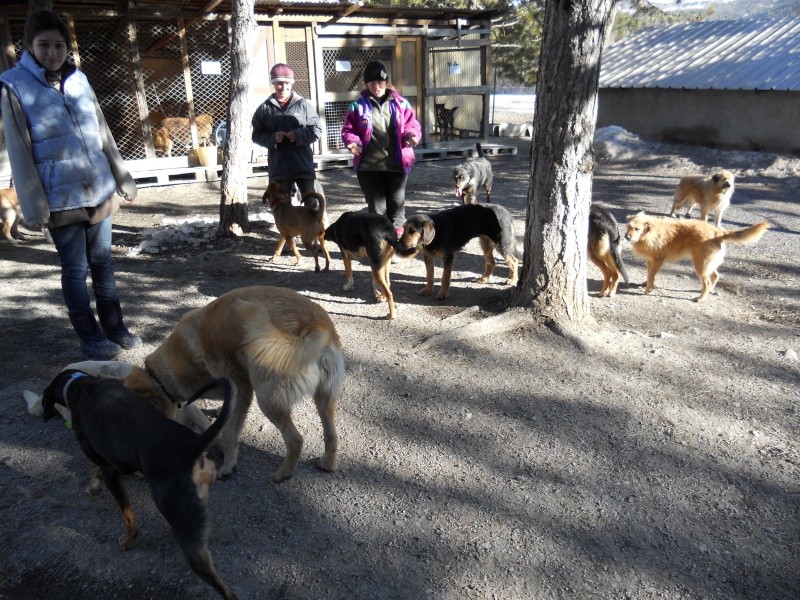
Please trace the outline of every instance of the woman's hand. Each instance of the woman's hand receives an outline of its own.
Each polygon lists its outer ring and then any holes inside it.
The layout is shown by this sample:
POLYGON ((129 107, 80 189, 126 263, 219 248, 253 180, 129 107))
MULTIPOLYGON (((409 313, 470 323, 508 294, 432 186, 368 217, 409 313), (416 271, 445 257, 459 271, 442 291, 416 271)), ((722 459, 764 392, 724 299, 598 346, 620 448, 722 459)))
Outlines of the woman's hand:
POLYGON ((406 139, 405 141, 406 145, 413 148, 418 146, 419 141, 418 139, 414 134, 410 134, 406 139))
POLYGON ((360 155, 362 151, 362 147, 356 143, 352 143, 346 148, 355 156, 356 156, 360 155))

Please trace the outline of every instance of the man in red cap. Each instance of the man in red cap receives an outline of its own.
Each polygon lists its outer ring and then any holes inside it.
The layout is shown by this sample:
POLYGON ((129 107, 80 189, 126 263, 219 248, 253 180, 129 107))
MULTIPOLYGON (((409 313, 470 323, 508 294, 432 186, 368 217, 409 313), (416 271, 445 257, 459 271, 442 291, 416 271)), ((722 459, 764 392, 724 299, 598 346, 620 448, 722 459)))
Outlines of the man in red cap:
POLYGON ((257 109, 252 120, 252 141, 268 149, 268 173, 270 181, 278 181, 289 194, 292 190, 292 183, 296 184, 301 194, 314 191, 315 170, 313 156, 313 145, 322 135, 321 120, 310 102, 292 90, 294 82, 294 73, 292 68, 284 63, 274 64, 270 72, 270 79, 275 91, 257 109))

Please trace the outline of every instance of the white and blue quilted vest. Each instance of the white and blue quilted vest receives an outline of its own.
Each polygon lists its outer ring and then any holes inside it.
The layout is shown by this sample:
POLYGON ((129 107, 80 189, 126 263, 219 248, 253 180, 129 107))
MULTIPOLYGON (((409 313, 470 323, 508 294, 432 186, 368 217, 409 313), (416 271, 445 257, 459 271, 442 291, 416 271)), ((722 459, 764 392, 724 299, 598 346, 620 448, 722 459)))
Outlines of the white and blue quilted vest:
POLYGON ((44 70, 26 50, 16 66, 0 74, 0 81, 16 95, 25 113, 31 138, 33 159, 50 207, 51 212, 98 206, 115 194, 116 186, 108 161, 102 150, 102 142, 92 89, 84 74, 76 70, 64 75, 60 91, 47 82, 44 70))

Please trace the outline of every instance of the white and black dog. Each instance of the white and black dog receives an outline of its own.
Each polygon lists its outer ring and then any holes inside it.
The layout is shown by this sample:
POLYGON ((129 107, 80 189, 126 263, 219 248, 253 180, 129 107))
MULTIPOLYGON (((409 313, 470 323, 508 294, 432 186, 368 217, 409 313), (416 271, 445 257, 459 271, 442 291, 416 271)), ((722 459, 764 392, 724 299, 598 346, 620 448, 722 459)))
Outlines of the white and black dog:
POLYGON ((491 193, 493 177, 491 164, 484 156, 481 145, 477 142, 477 156, 455 167, 453 173, 453 177, 455 184, 455 196, 462 198, 463 204, 477 204, 477 191, 479 187, 483 187, 487 196, 487 202, 491 203, 491 193))

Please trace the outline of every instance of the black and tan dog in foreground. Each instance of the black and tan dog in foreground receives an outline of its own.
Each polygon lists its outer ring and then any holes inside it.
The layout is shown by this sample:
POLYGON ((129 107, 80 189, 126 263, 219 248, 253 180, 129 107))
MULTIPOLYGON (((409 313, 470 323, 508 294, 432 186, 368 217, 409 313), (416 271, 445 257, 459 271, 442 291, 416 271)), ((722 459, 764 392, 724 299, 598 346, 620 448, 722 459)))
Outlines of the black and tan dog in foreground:
POLYGON ((294 236, 300 236, 304 246, 314 256, 316 273, 320 271, 319 257, 317 245, 320 247, 325 257, 325 271, 329 271, 330 257, 325 241, 325 231, 324 218, 326 206, 324 195, 318 192, 308 192, 302 196, 303 206, 292 206, 288 192, 277 182, 273 181, 267 187, 263 195, 264 202, 269 204, 275 219, 275 224, 280 236, 277 246, 270 260, 276 259, 281 253, 286 243, 296 258, 295 266, 300 263, 300 255, 294 240, 294 236), (312 208, 313 203, 316 207, 312 208))
POLYGON ((192 570, 228 600, 237 600, 237 596, 222 580, 216 572, 208 545, 209 514, 207 506, 208 488, 216 476, 216 467, 205 455, 205 451, 223 427, 231 411, 232 396, 230 383, 225 379, 217 379, 204 386, 189 401, 216 387, 224 388, 225 400, 218 417, 201 435, 166 417, 143 397, 127 389, 119 381, 94 377, 78 370, 69 369, 59 373, 45 390, 42 399, 44 421, 56 415, 55 404, 70 408, 73 430, 84 453, 98 468, 89 489, 98 494, 104 482, 121 509, 125 531, 118 540, 121 550, 134 548, 139 540, 139 529, 123 481, 123 476, 139 471, 145 476, 158 509, 167 521, 192 570))
POLYGON ((616 220, 608 210, 593 204, 590 209, 588 244, 588 259, 601 270, 603 277, 603 283, 598 297, 614 297, 621 276, 627 286, 629 280, 620 253, 620 244, 621 238, 616 220))
POLYGON ((400 246, 405 249, 423 247, 426 267, 426 285, 420 290, 419 295, 431 295, 434 285, 434 257, 444 262, 441 283, 437 299, 442 300, 448 296, 454 256, 471 240, 478 236, 485 260, 485 269, 483 275, 475 280, 480 283, 486 283, 492 274, 496 264, 493 254, 495 249, 504 257, 509 270, 506 284, 514 286, 518 279, 517 271, 519 262, 516 255, 516 241, 512 217, 506 209, 497 205, 469 205, 459 206, 432 214, 416 214, 405 222, 403 234, 400 239, 400 246))
POLYGON ((390 285, 390 268, 391 260, 395 253, 401 256, 413 256, 416 252, 415 247, 407 250, 398 249, 399 240, 392 222, 385 216, 364 211, 344 212, 325 232, 325 237, 339 246, 342 254, 345 271, 345 283, 342 290, 349 291, 353 289, 352 259, 366 257, 372 273, 373 287, 377 302, 387 301, 389 309, 388 319, 394 319, 396 312, 390 285))

